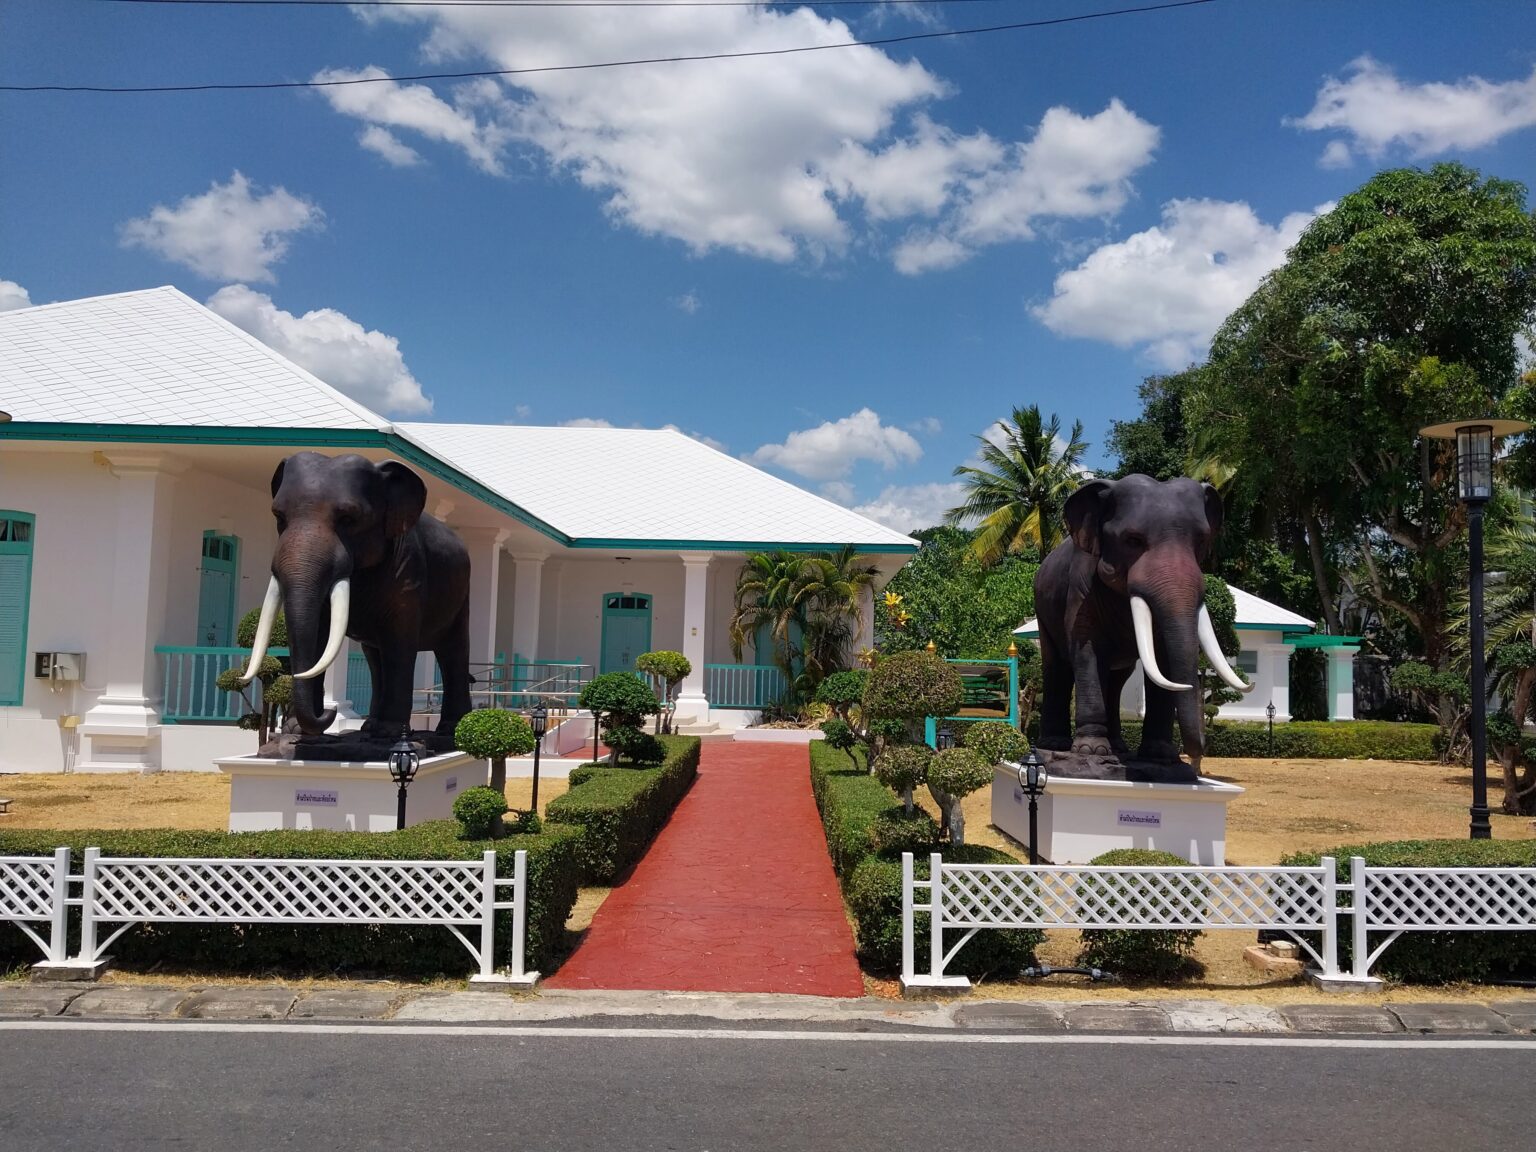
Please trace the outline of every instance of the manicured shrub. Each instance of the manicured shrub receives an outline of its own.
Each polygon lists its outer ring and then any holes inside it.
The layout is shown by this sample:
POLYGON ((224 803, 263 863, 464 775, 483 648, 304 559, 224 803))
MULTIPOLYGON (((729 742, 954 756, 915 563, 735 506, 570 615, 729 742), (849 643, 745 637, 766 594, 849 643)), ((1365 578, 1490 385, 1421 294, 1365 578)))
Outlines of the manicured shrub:
POLYGON ((925 811, 918 810, 909 814, 903 806, 895 805, 877 815, 870 829, 870 846, 877 855, 899 858, 902 853, 926 854, 932 851, 939 839, 939 827, 925 811))
POLYGON ((580 782, 546 806, 548 820, 581 826, 584 830, 578 852, 583 874, 589 884, 609 884, 636 862, 687 791, 697 774, 701 744, 697 737, 660 737, 666 753, 660 766, 652 768, 621 768, 603 767, 582 776, 580 782))
MULTIPOLYGON (((527 755, 535 749, 536 739, 529 721, 518 713, 495 708, 473 710, 460 719, 454 731, 455 747, 475 758, 490 761, 489 788, 504 796, 506 781, 506 761, 509 756, 527 755)), ((499 837, 503 830, 499 814, 491 832, 499 837)))
MULTIPOLYGON (((1366 759, 1426 761, 1437 760, 1436 725, 1383 721, 1294 721, 1274 725, 1274 757, 1290 759, 1366 759)), ((1268 724, 1261 722, 1217 720, 1206 731, 1206 756, 1242 758, 1269 758, 1268 724)), ((1141 738, 1141 721, 1123 721, 1124 738, 1134 751, 1141 738)))
MULTIPOLYGON (((243 615, 238 623, 236 630, 236 646, 249 649, 253 646, 261 612, 261 608, 255 608, 243 615)), ((275 616, 269 642, 269 648, 285 649, 289 647, 289 640, 284 612, 280 607, 275 616)))
POLYGON ((913 810, 913 789, 925 780, 929 764, 933 756, 933 750, 924 744, 895 744, 884 749, 874 760, 874 773, 880 783, 900 794, 908 812, 913 810))
POLYGON ((866 718, 864 723, 866 736, 872 743, 877 754, 890 744, 905 741, 908 736, 907 722, 902 719, 870 717, 866 714, 866 718))
POLYGON ((868 670, 854 669, 836 672, 825 678, 818 686, 814 698, 816 702, 829 706, 840 720, 847 721, 852 708, 862 702, 869 678, 868 670))
MULTIPOLYGON (((638 671, 659 677, 665 682, 665 699, 668 703, 675 699, 678 687, 692 671, 692 663, 681 653, 664 649, 643 654, 636 658, 635 666, 638 671)), ((671 714, 666 713, 664 732, 671 733, 671 714)))
POLYGON ((1019 761, 1029 752, 1029 744, 1021 731, 1005 721, 984 721, 966 726, 962 737, 963 747, 973 750, 983 758, 988 765, 997 765, 1004 760, 1019 761))
POLYGON ((990 783, 994 775, 993 766, 974 750, 966 747, 952 747, 937 752, 930 762, 926 776, 930 793, 945 815, 945 822, 951 842, 958 845, 964 843, 964 823, 963 801, 965 797, 990 783))
MULTIPOLYGON (((653 691, 639 676, 629 672, 611 672, 599 675, 584 686, 578 699, 579 705, 600 719, 604 735, 612 751, 610 762, 617 765, 620 748, 612 742, 611 735, 623 729, 643 729, 645 717, 658 713, 660 706, 653 691)), ((627 735, 621 732, 619 738, 622 743, 627 735)))
POLYGON ((628 763, 642 765, 660 764, 666 757, 666 747, 659 738, 641 729, 627 726, 616 726, 608 729, 604 735, 610 746, 628 763))
POLYGON ((857 745, 848 758, 819 740, 809 744, 812 789, 821 817, 834 870, 845 880, 861 860, 872 852, 871 831, 877 817, 892 807, 893 793, 867 772, 868 751, 857 745))
MULTIPOLYGON (((547 971, 564 952, 564 926, 577 897, 582 872, 577 849, 583 835, 581 829, 550 824, 538 835, 513 836, 499 841, 466 841, 455 820, 422 823, 398 832, 283 831, 236 833, 172 830, 0 830, 0 855, 51 855, 56 846, 70 847, 75 871, 82 869, 84 848, 99 847, 106 856, 149 857, 313 859, 478 860, 486 849, 496 850, 498 876, 511 878, 516 850, 528 851, 528 963, 547 971)), ((446 928, 431 926, 217 924, 152 924, 132 927, 109 949, 120 967, 128 971, 163 970, 226 974, 456 976, 472 971, 471 956, 446 928)), ((39 959, 36 946, 8 924, 0 923, 0 970, 39 959)), ((511 910, 497 914, 498 963, 504 963, 511 936, 511 910)))
POLYGON ((826 744, 852 757, 852 750, 857 742, 857 735, 847 721, 835 717, 822 722, 820 726, 826 744))
MULTIPOLYGON (((1099 968, 1125 979, 1170 982, 1203 974, 1203 966, 1193 957, 1194 948, 1202 933, 1195 929, 1086 929, 1081 932, 1082 945, 1078 955, 1079 965, 1099 968)), ((1142 849, 1116 849, 1093 858, 1091 865, 1132 868, 1187 865, 1187 861, 1173 853, 1142 849)), ((1139 890, 1133 881, 1095 879, 1085 883, 1107 890, 1139 890)))
MULTIPOLYGON (((1406 932, 1385 950, 1372 969, 1372 974, 1416 985, 1515 979, 1536 980, 1536 931, 1505 930, 1481 932, 1406 932)), ((1360 856, 1373 866, 1445 868, 1503 867, 1536 868, 1536 840, 1441 840, 1386 842, 1344 846, 1320 852, 1297 853, 1282 860, 1281 865, 1315 866, 1323 855, 1335 858, 1340 882, 1347 882, 1350 857, 1360 856)), ((1351 964, 1351 918, 1339 917, 1339 962, 1346 969, 1351 964)))
POLYGON ((492 787, 480 786, 468 788, 455 799, 452 810, 455 818, 460 822, 462 838, 469 840, 480 840, 496 838, 501 832, 501 818, 510 809, 503 793, 492 787))
POLYGON ((929 717, 945 717, 955 712, 963 701, 964 691, 961 677, 954 667, 935 654, 924 651, 897 652, 880 660, 870 672, 863 702, 864 713, 871 718, 917 721, 929 717))

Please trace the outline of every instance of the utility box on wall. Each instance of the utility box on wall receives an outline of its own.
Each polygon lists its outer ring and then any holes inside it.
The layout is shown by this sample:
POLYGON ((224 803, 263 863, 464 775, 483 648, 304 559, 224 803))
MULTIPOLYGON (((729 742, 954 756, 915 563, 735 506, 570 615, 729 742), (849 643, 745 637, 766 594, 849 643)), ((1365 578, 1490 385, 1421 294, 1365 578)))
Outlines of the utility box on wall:
POLYGON ((85 658, 84 653, 44 652, 36 652, 35 657, 34 676, 39 679, 74 682, 82 680, 85 658))

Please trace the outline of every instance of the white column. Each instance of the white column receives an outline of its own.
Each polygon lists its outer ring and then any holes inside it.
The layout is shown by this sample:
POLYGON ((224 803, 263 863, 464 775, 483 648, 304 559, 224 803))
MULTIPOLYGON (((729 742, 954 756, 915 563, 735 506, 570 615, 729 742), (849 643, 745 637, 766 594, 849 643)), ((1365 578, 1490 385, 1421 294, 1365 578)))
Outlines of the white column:
POLYGON ((1349 647, 1334 647, 1327 650, 1327 668, 1328 718, 1332 720, 1354 720, 1354 698, 1353 665, 1356 649, 1349 647))
POLYGON ((537 661, 539 654, 543 567, 546 559, 543 555, 521 554, 513 556, 515 575, 512 642, 513 652, 527 661, 537 661))
POLYGON ((344 637, 341 649, 336 658, 324 674, 324 708, 336 710, 336 718, 329 731, 335 732, 349 730, 361 726, 354 722, 361 720, 353 706, 348 689, 348 678, 352 642, 344 637))
POLYGON ((1261 670, 1267 661, 1270 692, 1269 701, 1254 701, 1261 709, 1272 701, 1276 710, 1275 718, 1277 722, 1288 722, 1291 718, 1289 706, 1289 663, 1294 646, 1287 644, 1264 645, 1258 650, 1261 670))
POLYGON ((503 546, 511 534, 509 529, 479 528, 459 528, 458 532, 471 555, 470 608, 470 638, 469 659, 472 664, 490 665, 495 661, 499 598, 500 567, 503 546))
POLYGON ((705 666, 708 649, 708 588, 710 563, 713 558, 711 553, 680 553, 684 568, 684 588, 682 654, 690 661, 691 671, 681 684, 677 701, 677 715, 682 718, 692 717, 697 723, 708 723, 709 702, 705 694, 705 666))
POLYGON ((178 461, 151 455, 113 454, 107 461, 117 479, 115 536, 111 572, 111 620, 99 651, 87 653, 87 674, 93 678, 97 669, 104 670, 104 687, 95 705, 85 715, 79 731, 89 740, 89 749, 76 768, 83 771, 136 770, 158 772, 160 723, 150 699, 160 691, 158 660, 152 648, 162 638, 165 623, 175 474, 185 469, 178 461))

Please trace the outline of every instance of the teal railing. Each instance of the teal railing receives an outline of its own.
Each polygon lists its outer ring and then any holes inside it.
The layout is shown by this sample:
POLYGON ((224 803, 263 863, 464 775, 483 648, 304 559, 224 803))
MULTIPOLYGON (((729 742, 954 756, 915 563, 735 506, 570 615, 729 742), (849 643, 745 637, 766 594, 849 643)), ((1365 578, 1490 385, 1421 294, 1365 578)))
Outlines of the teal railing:
POLYGON ((959 671, 964 692, 958 715, 942 718, 928 717, 925 724, 926 741, 936 748, 939 724, 945 721, 1002 720, 1018 728, 1020 716, 1019 703, 1019 662, 1017 656, 1004 659, 945 659, 959 671))
POLYGON ((366 657, 362 652, 350 652, 348 659, 346 682, 346 694, 351 703, 352 709, 360 716, 367 716, 370 710, 372 694, 372 680, 366 657))
POLYGON ((706 664, 704 670, 704 694, 711 708, 756 710, 780 700, 788 693, 789 685, 783 671, 775 666, 748 665, 706 664))
MULTIPOLYGON (((219 689, 216 682, 219 675, 230 668, 243 667, 249 659, 250 650, 236 647, 182 646, 161 645, 153 649, 161 661, 162 683, 161 720, 167 723, 235 723, 247 709, 239 695, 219 689)), ((259 708, 260 682, 253 682, 246 692, 259 708)), ((286 659, 289 652, 285 649, 270 649, 268 655, 286 659)))

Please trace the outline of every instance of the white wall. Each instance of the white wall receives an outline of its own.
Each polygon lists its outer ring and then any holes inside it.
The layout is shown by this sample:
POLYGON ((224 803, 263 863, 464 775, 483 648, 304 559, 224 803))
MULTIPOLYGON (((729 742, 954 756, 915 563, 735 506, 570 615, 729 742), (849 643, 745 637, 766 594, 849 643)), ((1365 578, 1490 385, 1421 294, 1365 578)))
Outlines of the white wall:
MULTIPOLYGON (((1256 673, 1239 672, 1254 685, 1254 689, 1235 702, 1223 705, 1218 714, 1222 719, 1247 720, 1267 720, 1266 706, 1273 700, 1276 708, 1275 722, 1289 722, 1289 658, 1294 648, 1281 640, 1283 634, 1275 631, 1237 629, 1241 651, 1255 653, 1257 657, 1256 673)), ((1139 662, 1121 694, 1121 710, 1123 715, 1144 716, 1144 680, 1139 662)))

